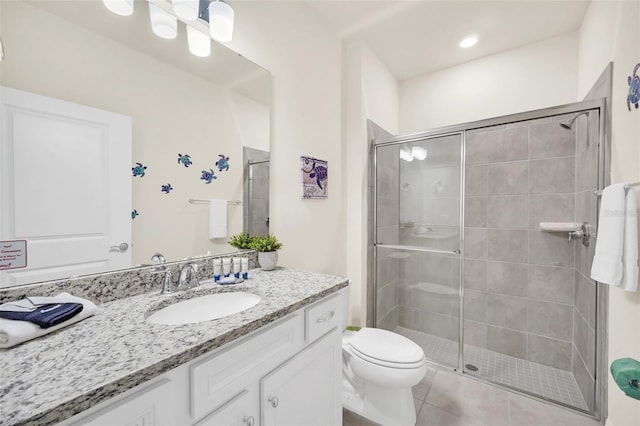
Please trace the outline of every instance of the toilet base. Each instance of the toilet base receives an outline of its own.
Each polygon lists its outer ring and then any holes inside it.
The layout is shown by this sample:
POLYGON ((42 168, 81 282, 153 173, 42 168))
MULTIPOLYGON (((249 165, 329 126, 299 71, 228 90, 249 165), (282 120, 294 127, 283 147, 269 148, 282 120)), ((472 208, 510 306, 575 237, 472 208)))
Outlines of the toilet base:
POLYGON ((406 426, 414 426, 416 421, 415 407, 411 388, 398 388, 392 389, 380 387, 369 384, 363 385, 362 393, 355 391, 348 382, 343 384, 343 407, 360 416, 383 425, 406 426))

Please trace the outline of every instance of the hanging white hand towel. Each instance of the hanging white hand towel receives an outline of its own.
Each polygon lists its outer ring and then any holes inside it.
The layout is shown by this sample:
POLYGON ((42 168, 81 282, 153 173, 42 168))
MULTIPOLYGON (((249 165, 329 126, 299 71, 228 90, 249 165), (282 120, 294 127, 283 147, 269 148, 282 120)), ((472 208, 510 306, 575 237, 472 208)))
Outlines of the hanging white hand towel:
POLYGON ((621 183, 606 187, 602 194, 599 222, 597 232, 596 248, 590 276, 595 280, 604 283, 617 286, 628 291, 636 291, 638 276, 638 245, 637 210, 635 193, 632 189, 625 191, 625 184, 621 183))
POLYGON ((621 284, 618 286, 627 291, 636 291, 638 286, 638 239, 637 216, 637 210, 636 195, 633 189, 626 190, 625 205, 625 219, 623 257, 623 274, 621 284))
POLYGON ((227 238, 227 201, 219 199, 211 199, 209 203, 209 239, 223 238, 227 238))
POLYGON ((623 255, 625 211, 625 194, 624 183, 607 186, 602 193, 595 251, 591 272, 591 278, 599 282, 612 285, 619 285, 622 279, 623 271, 622 259, 623 255))

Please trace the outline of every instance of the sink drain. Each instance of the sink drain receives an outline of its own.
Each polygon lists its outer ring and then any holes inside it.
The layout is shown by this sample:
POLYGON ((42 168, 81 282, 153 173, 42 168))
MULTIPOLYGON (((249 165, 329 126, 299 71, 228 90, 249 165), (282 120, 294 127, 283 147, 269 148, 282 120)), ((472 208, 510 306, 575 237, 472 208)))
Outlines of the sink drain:
POLYGON ((469 363, 470 364, 465 364, 465 367, 467 370, 475 372, 478 371, 478 367, 473 364, 469 363))

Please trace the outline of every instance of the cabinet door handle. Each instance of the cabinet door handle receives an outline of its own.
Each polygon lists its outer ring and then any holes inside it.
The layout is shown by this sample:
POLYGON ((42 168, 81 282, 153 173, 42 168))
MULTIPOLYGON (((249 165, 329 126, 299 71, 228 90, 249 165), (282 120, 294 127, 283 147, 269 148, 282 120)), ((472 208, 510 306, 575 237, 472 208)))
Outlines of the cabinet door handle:
POLYGON ((277 396, 272 396, 268 398, 268 400, 271 404, 272 407, 275 408, 278 406, 279 402, 279 400, 277 396))
POLYGON ((317 318, 317 323, 321 323, 326 322, 332 319, 335 315, 335 310, 331 310, 328 315, 322 318, 317 318))
POLYGON ((255 420, 253 416, 243 416, 245 417, 241 420, 248 426, 254 426, 255 422, 255 420))

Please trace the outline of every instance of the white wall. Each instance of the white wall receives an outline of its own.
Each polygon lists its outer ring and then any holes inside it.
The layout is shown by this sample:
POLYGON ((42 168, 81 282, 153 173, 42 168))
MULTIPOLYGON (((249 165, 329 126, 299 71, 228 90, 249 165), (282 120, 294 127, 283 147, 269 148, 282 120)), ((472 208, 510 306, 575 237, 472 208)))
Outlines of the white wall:
POLYGON ((412 133, 449 125, 473 121, 568 103, 576 102, 577 46, 577 33, 570 33, 486 57, 429 74, 403 81, 400 85, 400 133, 412 133))
POLYGON ((265 151, 270 151, 270 107, 247 97, 236 93, 231 93, 230 100, 230 107, 233 115, 235 126, 239 131, 242 146, 265 151))
POLYGON ((362 61, 362 88, 364 97, 365 113, 368 118, 392 134, 398 134, 399 114, 399 82, 380 60, 375 55, 366 45, 362 45, 361 51, 362 61))
POLYGON ((346 230, 347 242, 347 274, 352 281, 350 300, 350 324, 366 326, 367 251, 368 213, 369 142, 367 135, 367 119, 370 119, 393 134, 398 132, 398 81, 365 44, 355 41, 345 43, 343 61, 344 95, 343 93, 345 154, 347 183, 346 188, 346 220, 349 225, 346 230))
POLYGON ((234 40, 228 46, 268 70, 273 74, 273 93, 271 153, 270 208, 271 230, 284 245, 279 254, 279 264, 294 268, 345 275, 346 267, 345 178, 344 174, 341 127, 341 47, 338 38, 327 28, 322 26, 303 2, 260 1, 256 2, 234 2, 235 26, 234 40), (327 200, 303 200, 301 196, 300 155, 307 155, 328 161, 329 179, 327 200))
MULTIPOLYGON (((611 183, 640 181, 640 110, 628 111, 625 101, 628 91, 627 78, 631 73, 635 64, 640 63, 640 1, 620 1, 614 2, 592 1, 580 29, 579 95, 583 97, 608 63, 614 61, 612 108, 612 140, 611 183)), ((630 293, 611 287, 609 294, 608 363, 620 358, 627 357, 640 359, 640 293, 630 293)), ((608 383, 608 419, 607 424, 619 426, 640 424, 640 402, 624 395, 611 378, 607 367, 608 383)))

